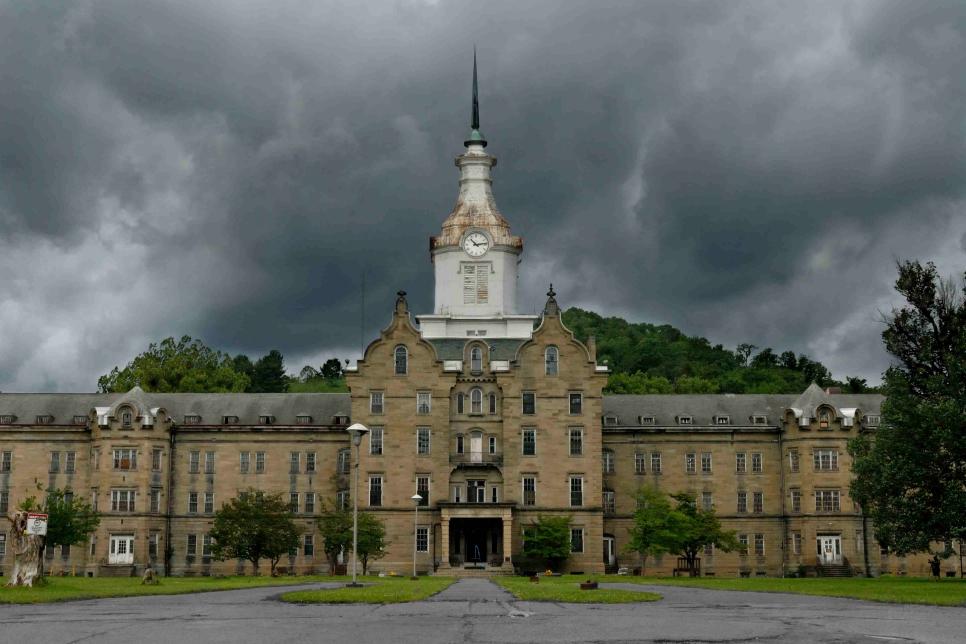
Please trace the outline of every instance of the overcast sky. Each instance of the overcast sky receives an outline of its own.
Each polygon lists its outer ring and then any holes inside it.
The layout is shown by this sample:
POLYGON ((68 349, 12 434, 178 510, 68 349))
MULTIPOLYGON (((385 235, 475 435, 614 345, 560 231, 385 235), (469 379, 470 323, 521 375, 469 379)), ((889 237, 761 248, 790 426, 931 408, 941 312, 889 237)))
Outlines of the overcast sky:
POLYGON ((496 202, 525 243, 520 308, 538 310, 551 280, 562 302, 637 321, 664 322, 730 347, 742 342, 805 353, 829 366, 837 377, 856 374, 876 381, 889 360, 881 347, 880 312, 892 308, 896 258, 935 260, 943 273, 962 275, 966 254, 966 2, 946 2, 443 2, 185 2, 0 2, 0 391, 91 391, 101 375, 165 336, 189 334, 216 348, 256 356, 278 347, 291 372, 333 356, 356 358, 360 343, 360 285, 367 276, 366 341, 389 320, 395 290, 406 289, 416 313, 432 308, 432 273, 427 244, 455 202, 458 174, 453 162, 468 131, 472 43, 479 51, 482 129, 500 163, 494 171, 496 202))

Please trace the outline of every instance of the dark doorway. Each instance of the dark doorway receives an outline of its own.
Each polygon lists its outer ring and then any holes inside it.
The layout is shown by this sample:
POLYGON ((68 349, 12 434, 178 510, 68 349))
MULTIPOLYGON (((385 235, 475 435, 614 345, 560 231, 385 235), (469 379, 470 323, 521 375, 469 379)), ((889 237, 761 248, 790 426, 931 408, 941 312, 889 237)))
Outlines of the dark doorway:
POLYGON ((492 560, 502 562, 502 519, 451 519, 450 524, 450 552, 452 565, 469 565, 482 567, 492 560))

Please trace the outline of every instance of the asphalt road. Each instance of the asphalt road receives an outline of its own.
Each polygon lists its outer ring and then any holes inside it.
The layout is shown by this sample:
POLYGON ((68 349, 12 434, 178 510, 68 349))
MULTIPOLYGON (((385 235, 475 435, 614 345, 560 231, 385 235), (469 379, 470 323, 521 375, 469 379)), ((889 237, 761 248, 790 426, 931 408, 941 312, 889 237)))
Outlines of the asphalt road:
POLYGON ((592 605, 520 602, 489 581, 467 578, 427 601, 383 606, 361 605, 293 605, 277 601, 280 587, 185 595, 108 599, 28 606, 0 606, 0 642, 110 642, 244 643, 267 642, 403 642, 472 644, 510 642, 809 642, 952 642, 966 643, 966 609, 882 604, 833 598, 618 584, 621 588, 654 590, 665 596, 662 601, 642 604, 592 605))

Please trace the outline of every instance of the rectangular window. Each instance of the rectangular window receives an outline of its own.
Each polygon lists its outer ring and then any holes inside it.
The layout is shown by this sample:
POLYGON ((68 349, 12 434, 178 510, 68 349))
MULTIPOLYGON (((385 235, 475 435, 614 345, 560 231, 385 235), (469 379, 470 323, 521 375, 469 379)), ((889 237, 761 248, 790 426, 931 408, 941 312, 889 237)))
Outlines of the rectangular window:
POLYGON ((148 542, 148 553, 149 557, 152 561, 157 559, 159 552, 159 536, 156 532, 149 535, 148 542))
POLYGON ((60 553, 61 559, 65 561, 69 560, 70 556, 70 544, 62 544, 60 553))
POLYGON ((801 503, 802 497, 800 488, 790 488, 791 512, 801 512, 801 503))
POLYGON ((496 453, 496 437, 491 435, 488 439, 488 453, 492 455, 496 453))
POLYGON ((584 550, 584 532, 582 528, 573 528, 571 531, 571 553, 582 553, 584 550))
POLYGON ((464 436, 460 433, 456 438, 456 450, 457 454, 464 454, 464 436))
POLYGON ((834 471, 838 470, 838 451, 833 449, 817 449, 813 451, 813 459, 815 471, 834 471))
POLYGON ((369 476, 369 506, 374 507, 378 507, 382 505, 382 490, 383 480, 381 476, 369 476))
POLYGON ((753 507, 752 509, 754 513, 763 513, 763 492, 755 491, 757 492, 753 492, 753 507))
POLYGON ((338 454, 337 467, 339 474, 348 474, 350 470, 351 460, 351 452, 347 447, 339 450, 338 454))
POLYGON ((704 549, 704 555, 707 557, 712 557, 714 554, 714 544, 712 543, 708 543, 710 544, 705 544, 704 549))
POLYGON ((417 428, 417 454, 422 455, 426 455, 430 454, 431 442, 430 444, 431 436, 430 429, 425 427, 417 428))
POLYGON ((742 452, 740 453, 736 453, 736 473, 744 473, 747 471, 746 466, 746 454, 742 452))
POLYGON ((573 507, 579 507, 583 505, 583 479, 579 476, 570 476, 570 505, 573 507))
POLYGON ((800 464, 799 451, 796 449, 792 449, 788 451, 789 461, 789 467, 791 472, 800 472, 800 464))
POLYGON ((348 508, 350 497, 349 490, 339 490, 337 493, 337 505, 340 510, 344 510, 348 508))
POLYGON ((702 506, 704 510, 709 511, 713 509, 713 499, 712 492, 708 491, 702 491, 702 506))
POLYGON ((660 452, 651 452, 651 470, 652 474, 661 474, 662 470, 662 458, 660 452))
POLYGON ((840 512, 840 491, 836 489, 828 490, 815 490, 815 512, 840 512))
POLYGON ((305 469, 306 473, 312 473, 316 472, 316 452, 306 452, 305 456, 306 460, 306 467, 305 469))
POLYGON ((532 428, 524 428, 522 434, 522 453, 526 456, 534 456, 536 451, 535 447, 536 439, 536 429, 532 428))
POLYGON ((578 415, 582 414, 582 393, 569 393, 569 413, 572 415, 578 415))
POLYGON ((416 492, 421 498, 418 504, 421 507, 429 506, 430 500, 430 478, 427 476, 421 476, 416 479, 417 484, 416 487, 416 492))
POLYGON ((692 474, 696 472, 696 453, 686 453, 686 473, 692 474))
POLYGON ((379 427, 373 427, 370 431, 370 454, 375 455, 383 455, 383 428, 379 427))
POLYGON ((760 533, 756 533, 754 536, 754 547, 756 556, 764 556, 765 550, 764 534, 760 533))
POLYGON ((701 453, 701 469, 702 473, 706 474, 710 474, 712 471, 712 453, 701 453))
POLYGON ((309 558, 314 557, 314 535, 310 535, 306 534, 303 539, 303 553, 304 557, 309 558))
POLYGON ((240 452, 240 473, 245 474, 249 473, 250 469, 251 452, 240 452))
POLYGON ((160 502, 161 490, 157 488, 152 488, 150 492, 150 512, 155 513, 160 513, 160 502))
POLYGON ((615 492, 610 490, 605 490, 602 494, 602 499, 604 512, 612 514, 616 512, 616 499, 615 492))
POLYGON ((265 472, 266 464, 266 456, 265 452, 256 452, 256 463, 255 470, 256 474, 265 472))
POLYGON ((798 555, 802 554, 802 534, 799 532, 792 532, 792 550, 793 554, 798 555))
POLYGON ((417 414, 431 414, 431 392, 417 392, 417 414))
POLYGON ((525 415, 535 415, 535 392, 522 392, 522 413, 525 415))
POLYGON ((186 557, 195 557, 197 553, 197 534, 188 534, 186 542, 186 557))
POLYGON ((0 453, 0 472, 10 472, 12 468, 12 451, 4 451, 0 453))
POLYGON ((315 510, 315 502, 316 496, 314 492, 309 492, 305 494, 305 503, 304 505, 306 514, 314 514, 315 510))
POLYGON ((752 473, 762 473, 763 469, 762 460, 762 453, 752 453, 752 473))
POLYGON ((206 492, 204 496, 204 512, 210 514, 214 512, 214 493, 206 492))
POLYGON ((290 452, 290 474, 296 474, 300 472, 301 456, 299 452, 290 452))
POLYGON ((299 493, 295 492, 291 492, 290 495, 289 511, 294 514, 299 512, 299 493))
POLYGON ((577 456, 582 455, 582 447, 583 443, 582 441, 583 435, 582 428, 573 427, 569 429, 569 438, 570 456, 577 456))
POLYGON ((116 490, 116 489, 112 491, 112 511, 117 512, 135 512, 135 490, 116 490))
POLYGON ((212 555, 212 538, 209 533, 204 533, 202 541, 202 555, 203 559, 210 559, 212 555))
POLYGON ((215 471, 215 452, 211 451, 207 451, 205 454, 205 474, 213 474, 215 471))
POLYGON ((159 448, 152 449, 152 471, 158 472, 161 471, 162 467, 163 450, 159 448))
POLYGON ((491 502, 494 503, 498 503, 499 501, 499 489, 496 485, 491 488, 491 502))
POLYGON ((739 548, 739 554, 744 555, 748 554, 748 534, 738 534, 739 548))
POLYGON ((737 506, 736 511, 739 513, 746 513, 748 508, 747 507, 747 493, 743 491, 739 491, 737 494, 737 506))
POLYGON ((417 527, 416 532, 416 551, 424 553, 428 552, 428 527, 417 527))
POLYGON ((635 474, 644 474, 646 465, 646 454, 638 452, 639 453, 635 453, 635 474))
POLYGON ((463 498, 462 489, 462 485, 453 485, 453 503, 461 503, 463 498))
POLYGON ((614 453, 609 450, 605 450, 602 455, 602 461, 603 473, 610 474, 614 472, 614 453))
POLYGON ((49 473, 58 473, 60 470, 60 452, 51 452, 50 456, 49 473))
POLYGON ((0 533, 0 559, 4 558, 6 554, 6 541, 7 535, 4 533, 0 533))
POLYGON ((460 266, 463 274, 463 296, 464 304, 484 304, 488 303, 488 281, 490 270, 489 264, 482 263, 476 264, 464 263, 460 266))
POLYGON ((198 511, 198 492, 189 492, 188 497, 188 514, 196 514, 198 511))
POLYGON ((384 394, 380 391, 370 392, 370 414, 383 414, 384 410, 384 394))
POLYGON ((5 516, 9 511, 9 490, 2 490, 0 493, 0 512, 5 516))
POLYGON ((522 478, 523 506, 535 506, 535 490, 536 486, 535 481, 536 481, 535 477, 527 476, 522 478))
POLYGON ((65 466, 65 473, 71 474, 75 472, 76 458, 76 453, 73 451, 67 451, 65 457, 66 455, 65 466))
POLYGON ((200 452, 195 450, 189 452, 189 473, 198 473, 200 466, 200 452))
POLYGON ((117 449, 113 450, 113 468, 116 470, 135 470, 137 465, 136 462, 136 450, 132 448, 127 448, 123 449, 117 449))

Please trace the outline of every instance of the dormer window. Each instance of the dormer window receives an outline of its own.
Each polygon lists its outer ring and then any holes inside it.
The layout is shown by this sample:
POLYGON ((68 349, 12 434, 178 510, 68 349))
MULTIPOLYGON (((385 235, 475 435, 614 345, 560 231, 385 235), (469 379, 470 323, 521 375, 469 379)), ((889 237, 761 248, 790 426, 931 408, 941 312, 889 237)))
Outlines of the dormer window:
POLYGON ((830 426, 831 415, 828 409, 823 408, 818 412, 819 427, 822 429, 828 429, 830 426))
POLYGON ((270 425, 275 423, 275 415, 260 415, 259 420, 260 424, 266 425, 270 425))
POLYGON ((223 424, 230 425, 239 424, 239 417, 236 415, 227 415, 223 417, 223 424))
POLYGON ((755 425, 763 425, 767 424, 767 416, 763 415, 753 415, 752 418, 752 423, 755 425))
POLYGON ((655 425, 655 417, 651 415, 643 415, 638 417, 639 424, 644 425, 655 425))
POLYGON ((618 425, 618 420, 617 416, 613 415, 606 415, 604 418, 604 425, 618 425))
POLYGON ((337 425, 349 425, 349 417, 344 415, 335 415, 333 418, 333 423, 337 425))
POLYGON ((715 424, 720 425, 730 425, 730 417, 726 415, 719 415, 715 417, 715 424))
POLYGON ((296 424, 301 425, 308 425, 312 423, 312 416, 308 415, 301 414, 296 416, 296 424))
POLYGON ((73 424, 78 425, 86 425, 88 418, 86 415, 74 415, 72 420, 73 424))
POLYGON ((475 346, 471 349, 470 356, 471 371, 475 373, 481 372, 483 368, 483 357, 482 350, 479 346, 475 346))
POLYGON ((13 424, 16 418, 14 415, 6 414, 4 415, 0 415, 0 424, 7 425, 13 424))
POLYGON ((124 411, 121 415, 122 421, 122 428, 131 428, 133 421, 133 416, 132 412, 128 411, 124 411))
POLYGON ((36 416, 36 424, 52 424, 54 420, 53 416, 48 414, 45 414, 36 416))
POLYGON ((681 425, 692 425, 692 417, 688 415, 684 416, 684 415, 678 417, 678 424, 681 425))
POLYGON ((878 426, 880 423, 880 415, 865 415, 865 421, 866 425, 871 426, 878 426))
POLYGON ((193 425, 200 424, 201 420, 201 416, 196 414, 189 414, 184 416, 184 425, 193 425))
POLYGON ((558 349, 554 345, 546 348, 545 357, 545 373, 549 376, 556 376, 558 373, 558 367, 559 363, 558 360, 559 356, 558 349))

